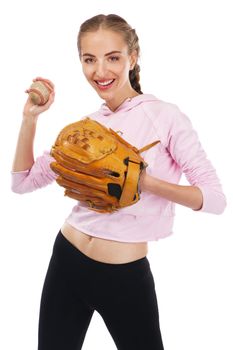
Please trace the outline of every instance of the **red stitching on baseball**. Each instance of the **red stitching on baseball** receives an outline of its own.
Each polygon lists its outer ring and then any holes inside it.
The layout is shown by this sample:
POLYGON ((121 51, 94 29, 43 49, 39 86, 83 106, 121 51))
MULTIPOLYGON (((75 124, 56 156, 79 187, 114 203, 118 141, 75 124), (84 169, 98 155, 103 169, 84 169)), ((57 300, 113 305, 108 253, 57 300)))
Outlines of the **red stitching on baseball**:
POLYGON ((32 88, 30 88, 29 90, 29 94, 31 92, 33 92, 39 96, 40 97, 40 101, 39 105, 41 105, 45 104, 45 102, 44 98, 42 94, 39 90, 32 88))

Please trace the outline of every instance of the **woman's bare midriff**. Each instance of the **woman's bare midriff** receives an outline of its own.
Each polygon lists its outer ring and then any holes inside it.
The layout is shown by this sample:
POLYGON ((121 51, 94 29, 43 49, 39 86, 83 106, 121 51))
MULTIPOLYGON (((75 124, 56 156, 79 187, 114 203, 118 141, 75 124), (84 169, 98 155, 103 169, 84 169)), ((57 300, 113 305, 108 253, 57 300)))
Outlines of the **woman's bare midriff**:
POLYGON ((147 242, 132 243, 115 241, 94 237, 90 235, 84 233, 76 229, 72 226, 65 222, 61 229, 62 234, 66 237, 66 239, 87 256, 97 261, 116 264, 131 262, 137 260, 146 256, 148 251, 148 247, 147 242))

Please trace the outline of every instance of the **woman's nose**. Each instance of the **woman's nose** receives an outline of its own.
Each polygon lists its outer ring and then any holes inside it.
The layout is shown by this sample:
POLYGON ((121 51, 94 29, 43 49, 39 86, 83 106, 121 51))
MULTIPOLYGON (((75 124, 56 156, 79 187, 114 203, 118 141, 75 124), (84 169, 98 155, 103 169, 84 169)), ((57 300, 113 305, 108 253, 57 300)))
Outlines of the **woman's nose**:
POLYGON ((96 75, 100 78, 101 78, 105 77, 107 69, 106 65, 103 63, 98 63, 96 67, 96 75))

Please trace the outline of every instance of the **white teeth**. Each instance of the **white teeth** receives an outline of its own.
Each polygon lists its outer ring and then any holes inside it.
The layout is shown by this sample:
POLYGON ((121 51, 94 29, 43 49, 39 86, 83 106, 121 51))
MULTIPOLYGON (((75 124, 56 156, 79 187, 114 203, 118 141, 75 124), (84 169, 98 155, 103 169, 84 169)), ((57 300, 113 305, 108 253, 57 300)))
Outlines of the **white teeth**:
POLYGON ((110 80, 104 82, 101 82, 97 81, 98 84, 102 86, 104 86, 108 85, 114 81, 114 79, 110 80))

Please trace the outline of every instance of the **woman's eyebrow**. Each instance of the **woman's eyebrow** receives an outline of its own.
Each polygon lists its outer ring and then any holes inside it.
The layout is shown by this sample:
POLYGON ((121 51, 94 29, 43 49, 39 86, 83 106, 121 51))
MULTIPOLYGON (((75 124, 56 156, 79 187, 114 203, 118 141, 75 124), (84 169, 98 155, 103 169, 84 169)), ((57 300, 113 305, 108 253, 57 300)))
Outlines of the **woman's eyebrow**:
MULTIPOLYGON (((112 51, 108 53, 105 54, 105 56, 108 56, 112 54, 119 53, 121 54, 123 52, 115 50, 113 51, 112 51)), ((95 55, 89 53, 85 53, 81 56, 84 56, 95 57, 95 55)))

